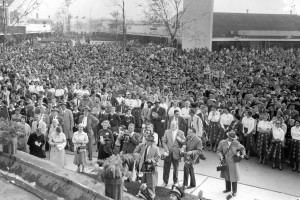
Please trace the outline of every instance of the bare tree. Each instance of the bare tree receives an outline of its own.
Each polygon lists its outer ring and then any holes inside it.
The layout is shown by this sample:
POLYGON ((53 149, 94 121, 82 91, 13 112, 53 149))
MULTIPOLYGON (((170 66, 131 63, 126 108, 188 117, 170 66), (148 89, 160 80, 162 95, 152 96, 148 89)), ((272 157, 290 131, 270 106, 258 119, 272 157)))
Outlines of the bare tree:
POLYGON ((117 11, 114 11, 111 13, 110 14, 112 18, 112 20, 110 24, 109 25, 110 30, 114 33, 115 33, 116 37, 116 41, 117 39, 118 33, 120 28, 120 24, 121 18, 120 20, 120 15, 119 11, 115 10, 117 11))
POLYGON ((13 17, 12 21, 15 21, 9 26, 14 26, 19 23, 25 18, 29 15, 39 7, 41 3, 41 0, 22 0, 24 1, 20 2, 18 6, 14 10, 10 11, 10 13, 14 13, 16 14, 12 15, 13 17))
POLYGON ((183 1, 185 0, 145 0, 146 1, 138 6, 142 7, 142 9, 146 19, 150 24, 157 24, 155 25, 163 24, 166 28, 169 35, 171 39, 172 44, 173 44, 176 38, 179 31, 183 26, 184 25, 182 21, 181 20, 185 13, 189 5, 183 7, 183 1))

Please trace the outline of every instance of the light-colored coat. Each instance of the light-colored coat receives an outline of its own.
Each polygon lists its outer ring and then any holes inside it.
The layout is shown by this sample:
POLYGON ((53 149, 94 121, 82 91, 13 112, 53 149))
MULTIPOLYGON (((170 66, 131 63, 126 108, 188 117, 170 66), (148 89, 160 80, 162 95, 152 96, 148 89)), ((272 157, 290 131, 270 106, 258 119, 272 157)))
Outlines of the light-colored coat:
POLYGON ((164 135, 162 139, 163 147, 165 152, 169 152, 169 156, 173 156, 174 159, 177 160, 180 158, 179 152, 180 150, 180 144, 177 139, 177 137, 182 138, 180 139, 185 140, 185 137, 183 131, 179 130, 177 130, 177 134, 175 138, 175 142, 173 142, 173 138, 172 131, 173 130, 169 129, 167 130, 166 130, 164 135))
MULTIPOLYGON (((160 157, 160 152, 158 147, 154 144, 150 146, 147 152, 146 159, 147 160, 151 160, 155 167, 155 168, 154 172, 150 174, 146 174, 146 175, 144 178, 144 179, 143 183, 147 183, 147 186, 150 188, 155 189, 156 185, 157 187, 158 180, 158 176, 157 163, 160 157)), ((144 155, 147 145, 148 144, 140 144, 135 148, 134 153, 140 155, 138 156, 139 158, 137 164, 138 162, 139 171, 141 170, 142 166, 144 163, 144 155)))
POLYGON ((225 158, 225 160, 227 164, 227 169, 223 171, 221 171, 221 178, 225 178, 225 180, 232 182, 237 182, 240 180, 239 171, 239 166, 237 162, 234 162, 233 157, 239 150, 241 153, 241 155, 245 155, 245 149, 243 145, 242 145, 236 140, 233 141, 229 150, 227 151, 228 147, 229 148, 228 140, 221 140, 218 146, 217 153, 217 154, 221 159, 226 152, 225 158))
POLYGON ((67 109, 63 110, 65 111, 62 111, 61 115, 63 118, 63 132, 65 135, 67 140, 68 139, 72 139, 73 137, 73 131, 74 123, 73 114, 71 110, 67 109))

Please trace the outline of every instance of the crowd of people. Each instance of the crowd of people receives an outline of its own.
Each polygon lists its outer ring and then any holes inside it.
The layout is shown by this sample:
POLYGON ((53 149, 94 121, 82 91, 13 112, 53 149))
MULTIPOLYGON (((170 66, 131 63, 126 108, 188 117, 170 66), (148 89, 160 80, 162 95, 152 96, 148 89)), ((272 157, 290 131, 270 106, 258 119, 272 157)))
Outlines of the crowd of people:
MULTIPOLYGON (((83 171, 87 158, 92 161, 93 145, 97 145, 98 159, 105 159, 114 154, 122 153, 140 155, 136 165, 139 173, 148 169, 148 164, 155 166, 159 159, 164 159, 164 185, 168 185, 170 166, 174 168, 173 183, 178 182, 178 168, 180 159, 184 156, 184 170, 185 174, 183 189, 195 186, 193 165, 205 158, 203 151, 213 151, 221 155, 222 147, 221 142, 229 137, 241 143, 245 148, 245 159, 257 157, 259 164, 271 163, 273 168, 283 169, 283 164, 287 163, 292 166, 292 170, 300 172, 300 99, 298 98, 300 74, 300 50, 275 48, 250 50, 233 48, 214 52, 205 49, 179 50, 151 44, 145 45, 134 44, 126 48, 125 54, 120 44, 80 45, 73 46, 66 44, 41 44, 29 45, 21 44, 7 48, 7 57, 1 62, 0 77, 1 90, 0 97, 2 99, 0 115, 2 119, 16 121, 24 124, 27 136, 20 138, 27 141, 27 145, 20 146, 19 149, 45 159, 45 151, 50 151, 50 160, 61 166, 65 165, 65 149, 75 152, 74 164, 78 165, 78 171, 83 171), (157 150, 159 146, 163 148, 162 156, 157 150), (191 183, 188 187, 188 175, 191 175, 191 183)), ((157 173, 154 168, 152 183, 148 185, 151 198, 155 196, 157 173)), ((133 171, 134 164, 129 164, 129 170, 133 171)), ((227 181, 225 190, 230 190, 227 181)), ((234 194, 237 187, 233 184, 234 194)))

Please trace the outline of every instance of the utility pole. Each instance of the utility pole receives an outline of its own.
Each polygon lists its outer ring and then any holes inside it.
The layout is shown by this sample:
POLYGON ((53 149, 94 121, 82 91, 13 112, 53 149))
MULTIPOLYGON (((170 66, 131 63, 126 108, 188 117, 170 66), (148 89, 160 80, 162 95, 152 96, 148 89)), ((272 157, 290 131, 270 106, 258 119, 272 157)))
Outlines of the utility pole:
POLYGON ((6 0, 3 0, 3 32, 4 36, 3 43, 3 60, 5 60, 6 56, 6 43, 7 27, 7 5, 6 0))

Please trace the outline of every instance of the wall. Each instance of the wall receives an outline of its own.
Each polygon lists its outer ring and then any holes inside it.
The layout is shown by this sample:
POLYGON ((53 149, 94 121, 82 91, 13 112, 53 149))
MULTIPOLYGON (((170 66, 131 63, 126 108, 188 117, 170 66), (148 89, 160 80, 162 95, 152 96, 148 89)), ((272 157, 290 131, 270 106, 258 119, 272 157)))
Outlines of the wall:
POLYGON ((182 32, 182 49, 201 48, 206 48, 211 49, 212 45, 212 38, 213 16, 213 10, 214 0, 184 0, 184 7, 186 10, 182 18, 183 27, 182 32))

